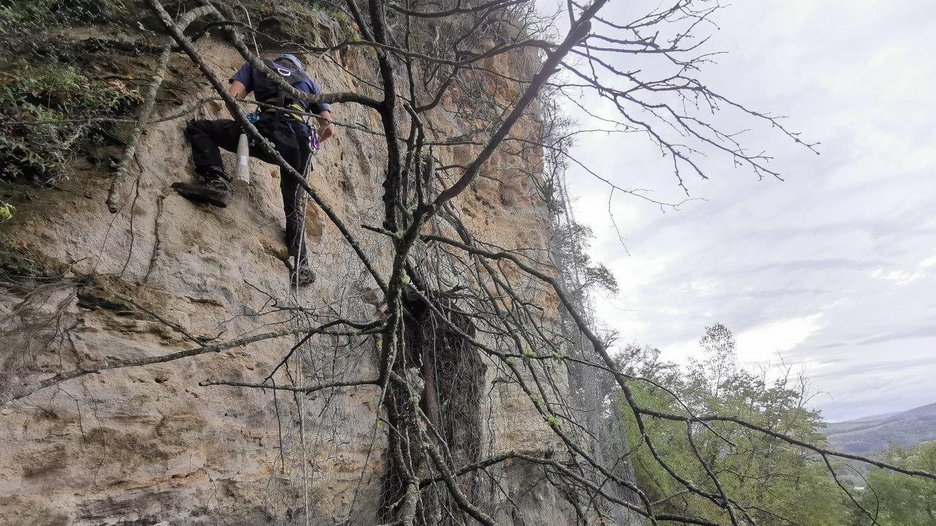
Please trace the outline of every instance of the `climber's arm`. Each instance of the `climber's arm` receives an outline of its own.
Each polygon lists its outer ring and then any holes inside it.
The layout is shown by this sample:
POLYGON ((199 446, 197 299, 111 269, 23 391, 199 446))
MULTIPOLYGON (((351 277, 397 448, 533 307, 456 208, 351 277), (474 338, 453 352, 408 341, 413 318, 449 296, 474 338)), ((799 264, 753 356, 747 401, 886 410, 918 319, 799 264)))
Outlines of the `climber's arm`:
POLYGON ((244 63, 238 70, 229 80, 230 84, 227 92, 237 101, 241 101, 253 90, 254 76, 252 66, 248 63, 244 63))
MULTIPOLYGON (((236 80, 231 83, 229 87, 228 92, 235 100, 239 101, 243 100, 247 93, 247 87, 241 82, 236 80)), ((232 114, 232 117, 237 117, 232 114)))
POLYGON ((323 142, 334 135, 334 126, 331 122, 331 115, 329 110, 324 110, 319 113, 319 119, 320 125, 318 131, 319 141, 323 142))

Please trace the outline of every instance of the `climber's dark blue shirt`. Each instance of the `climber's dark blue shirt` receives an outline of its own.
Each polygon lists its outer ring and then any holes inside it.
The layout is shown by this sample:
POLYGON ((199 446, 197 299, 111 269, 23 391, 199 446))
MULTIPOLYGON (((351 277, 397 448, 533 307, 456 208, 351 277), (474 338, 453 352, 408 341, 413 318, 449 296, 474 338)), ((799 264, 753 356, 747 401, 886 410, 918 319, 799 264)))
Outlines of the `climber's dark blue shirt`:
MULTIPOLYGON (((239 81, 245 85, 248 94, 253 92, 256 100, 275 104, 278 94, 278 89, 275 83, 263 73, 252 66, 248 63, 244 63, 238 71, 231 77, 230 82, 239 81)), ((300 82, 291 81, 288 77, 283 78, 300 91, 311 94, 317 94, 322 93, 320 89, 310 78, 300 82)), ((319 114, 323 111, 330 111, 329 105, 325 103, 311 104, 306 101, 298 101, 307 113, 319 114)), ((282 66, 274 65, 274 67, 289 69, 282 66)))

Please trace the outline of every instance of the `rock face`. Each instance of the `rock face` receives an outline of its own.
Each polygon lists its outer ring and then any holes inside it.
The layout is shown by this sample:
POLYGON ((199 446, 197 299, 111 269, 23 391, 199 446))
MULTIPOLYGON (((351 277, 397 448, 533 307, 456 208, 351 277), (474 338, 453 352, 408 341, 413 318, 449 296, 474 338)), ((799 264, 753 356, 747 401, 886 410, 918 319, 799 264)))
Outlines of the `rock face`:
MULTIPOLYGON (((318 282, 295 293, 288 287, 278 169, 253 160, 251 186, 237 192, 226 210, 193 205, 172 192, 170 183, 190 178, 189 148, 181 132, 187 117, 224 118, 220 104, 204 103, 193 113, 177 116, 211 91, 182 55, 171 59, 165 94, 141 143, 120 212, 112 216, 104 205, 109 181, 106 169, 81 168, 58 189, 37 191, 2 228, 4 247, 20 263, 43 272, 0 284, 0 384, 5 395, 59 373, 97 364, 162 356, 242 339, 246 344, 181 359, 78 376, 0 406, 0 524, 375 524, 386 462, 379 389, 372 386, 348 387, 305 395, 202 383, 260 383, 299 342, 297 335, 258 339, 263 334, 320 324, 337 314, 366 323, 376 319, 377 289, 333 226, 313 204, 308 207, 307 235, 318 282)), ((383 147, 378 116, 358 105, 335 106, 335 118, 344 125, 316 156, 310 182, 353 229, 369 257, 385 273, 390 265, 387 238, 358 226, 382 224, 383 147)), ((545 206, 535 193, 531 176, 542 162, 531 152, 527 158, 499 154, 491 161, 482 179, 455 203, 462 219, 478 238, 505 248, 546 248, 549 228, 545 206)), ((484 456, 511 450, 538 452, 556 448, 555 439, 519 391, 486 368, 481 406, 484 456)), ((280 368, 274 378, 303 385, 377 377, 376 351, 371 340, 322 335, 308 340, 280 368)), ((503 493, 493 498, 493 511, 504 524, 572 524, 569 507, 529 475, 526 465, 504 466, 503 493), (511 498, 514 506, 497 508, 511 498)), ((354 91, 374 70, 364 53, 347 52, 337 64, 305 57, 310 74, 329 91, 354 91)), ((227 44, 203 37, 197 47, 219 75, 227 76, 243 62, 227 44)), ((455 137, 466 133, 454 108, 437 137, 455 137)), ((321 17, 315 34, 326 43, 334 41, 335 23, 321 17)), ((542 293, 540 306, 554 318, 558 308, 555 298, 542 293)), ((468 151, 437 151, 444 162, 458 162, 468 151)), ((536 122, 523 122, 518 133, 535 133, 536 122)), ((505 58, 498 68, 520 68, 505 58)))

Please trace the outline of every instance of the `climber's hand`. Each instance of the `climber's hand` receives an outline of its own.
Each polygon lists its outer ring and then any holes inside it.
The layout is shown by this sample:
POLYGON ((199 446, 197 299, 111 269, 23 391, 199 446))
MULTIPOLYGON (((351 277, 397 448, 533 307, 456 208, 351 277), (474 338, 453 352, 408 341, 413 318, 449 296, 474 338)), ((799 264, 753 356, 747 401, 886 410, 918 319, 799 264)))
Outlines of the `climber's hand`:
POLYGON ((330 111, 321 111, 319 121, 324 123, 318 128, 319 143, 323 143, 330 137, 334 135, 334 126, 331 122, 331 116, 330 111))

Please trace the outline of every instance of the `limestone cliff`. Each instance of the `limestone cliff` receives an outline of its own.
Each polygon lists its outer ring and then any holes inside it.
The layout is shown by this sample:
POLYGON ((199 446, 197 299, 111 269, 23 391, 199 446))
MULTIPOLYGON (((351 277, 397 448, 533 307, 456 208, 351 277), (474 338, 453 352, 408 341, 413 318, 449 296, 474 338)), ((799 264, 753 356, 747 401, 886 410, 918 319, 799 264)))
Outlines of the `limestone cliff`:
MULTIPOLYGON (((376 524, 387 460, 380 390, 374 386, 354 386, 300 395, 209 383, 260 383, 302 338, 302 333, 269 338, 269 334, 321 324, 338 315, 367 324, 378 319, 378 290, 319 207, 308 205, 306 233, 318 282, 297 292, 288 286, 278 168, 253 160, 253 184, 237 192, 226 210, 193 205, 170 190, 171 182, 191 177, 191 165, 182 127, 189 117, 222 118, 226 112, 215 96, 185 56, 172 55, 153 118, 137 150, 117 215, 104 207, 112 169, 92 162, 96 152, 77 152, 66 180, 47 190, 12 182, 0 183, 1 197, 17 206, 14 218, 4 223, 0 293, 0 382, 5 397, 67 370, 193 351, 194 356, 137 367, 118 368, 57 383, 0 406, 0 524, 376 524)), ((359 105, 335 105, 338 133, 315 157, 310 182, 354 231, 366 253, 382 272, 391 264, 386 235, 359 227, 380 225, 383 218, 383 142, 378 115, 359 105)), ((456 201, 455 209, 476 237, 504 249, 547 250, 550 225, 545 205, 533 186, 542 161, 532 148, 523 156, 497 153, 477 183, 456 201)), ((483 457, 513 450, 539 454, 558 448, 557 440, 517 387, 482 361, 479 418, 483 457)), ((324 334, 301 343, 302 353, 285 360, 274 379, 302 386, 377 376, 375 340, 324 334)), ((498 490, 487 486, 489 508, 503 524, 572 524, 571 507, 526 464, 509 461, 501 466, 498 490)), ((350 50, 331 62, 305 55, 309 73, 329 91, 355 91, 374 78, 374 62, 365 51, 350 50)), ((151 56, 106 50, 80 55, 103 77, 143 76, 152 65, 151 56)), ((207 35, 196 42, 200 53, 218 74, 227 77, 243 60, 227 43, 207 35)), ((325 13, 304 13, 304 37, 319 44, 334 45, 346 29, 325 13)), ((433 132, 441 138, 468 134, 463 107, 449 107, 433 132)), ((75 47, 93 47, 94 42, 125 37, 92 26, 63 32, 75 47)), ((558 323, 558 302, 552 295, 537 292, 545 323, 558 323)), ((503 56, 489 65, 511 75, 528 66, 523 57, 503 56)), ((459 163, 469 147, 437 149, 440 163, 459 163)), ((526 120, 514 132, 516 136, 537 135, 536 120, 526 120)))

